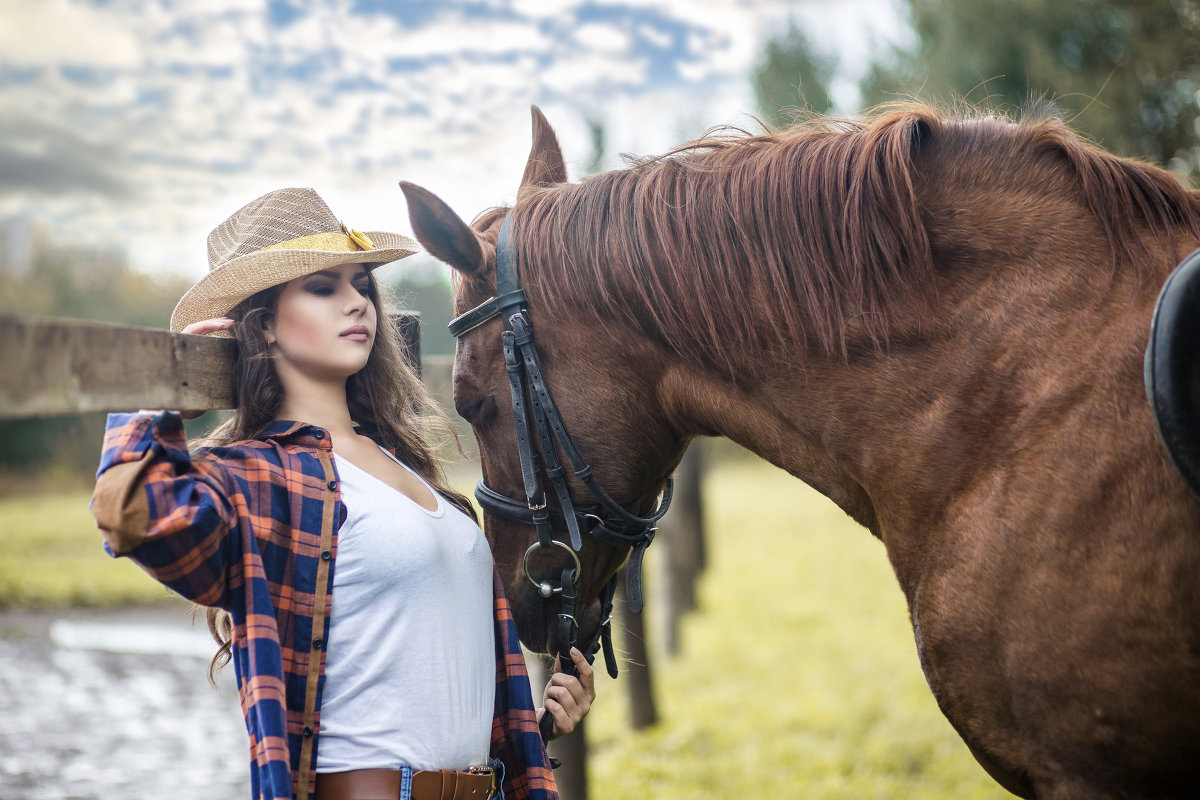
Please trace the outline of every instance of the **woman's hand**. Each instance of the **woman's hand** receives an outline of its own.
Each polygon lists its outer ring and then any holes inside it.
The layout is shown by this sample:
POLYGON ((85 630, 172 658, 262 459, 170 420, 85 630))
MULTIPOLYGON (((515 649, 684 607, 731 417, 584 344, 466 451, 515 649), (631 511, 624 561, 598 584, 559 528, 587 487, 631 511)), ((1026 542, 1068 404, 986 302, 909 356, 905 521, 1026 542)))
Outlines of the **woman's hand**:
MULTIPOLYGON (((219 330, 229 330, 234 324, 234 320, 224 317, 218 317, 195 322, 182 329, 181 333, 201 335, 210 333, 219 330)), ((184 410, 179 412, 183 420, 190 420, 195 419, 207 412, 200 410, 184 410)))
POLYGON ((222 317, 199 321, 191 324, 182 329, 181 333, 202 335, 219 330, 229 330, 234 324, 234 320, 222 317))
POLYGON ((545 713, 550 713, 554 721, 554 728, 551 738, 555 738, 572 732, 588 713, 595 696, 593 668, 577 648, 572 647, 570 654, 579 676, 578 678, 559 671, 559 663, 556 657, 556 669, 546 687, 543 700, 543 707, 537 715, 539 722, 545 713))

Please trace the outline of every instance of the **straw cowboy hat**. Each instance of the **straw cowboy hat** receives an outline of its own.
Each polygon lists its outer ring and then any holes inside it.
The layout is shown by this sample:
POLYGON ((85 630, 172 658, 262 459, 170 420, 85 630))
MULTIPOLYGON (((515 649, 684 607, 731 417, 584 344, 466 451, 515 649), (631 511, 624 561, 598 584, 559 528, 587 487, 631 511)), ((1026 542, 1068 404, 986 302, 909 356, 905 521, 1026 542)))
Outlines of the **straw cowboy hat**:
POLYGON ((384 232, 361 233, 347 227, 337 219, 315 191, 307 188, 285 188, 268 193, 244 206, 211 232, 208 238, 209 273, 186 293, 172 312, 169 328, 177 333, 191 323, 226 315, 244 300, 265 289, 323 269, 346 263, 365 263, 373 267, 403 258, 420 250, 419 243, 402 235, 384 232))

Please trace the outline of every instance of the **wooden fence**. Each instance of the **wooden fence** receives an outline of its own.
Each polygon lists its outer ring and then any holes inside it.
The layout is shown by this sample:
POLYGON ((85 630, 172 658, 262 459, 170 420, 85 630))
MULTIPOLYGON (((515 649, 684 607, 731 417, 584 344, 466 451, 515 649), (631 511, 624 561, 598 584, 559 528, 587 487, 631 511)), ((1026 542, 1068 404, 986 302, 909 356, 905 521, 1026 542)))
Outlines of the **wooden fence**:
MULTIPOLYGON (((0 419, 17 419, 89 412, 158 408, 197 410, 230 409, 234 403, 230 381, 235 347, 232 339, 170 333, 165 330, 87 321, 0 316, 0 419)), ((411 360, 420 375, 419 314, 401 314, 396 318, 411 360)))

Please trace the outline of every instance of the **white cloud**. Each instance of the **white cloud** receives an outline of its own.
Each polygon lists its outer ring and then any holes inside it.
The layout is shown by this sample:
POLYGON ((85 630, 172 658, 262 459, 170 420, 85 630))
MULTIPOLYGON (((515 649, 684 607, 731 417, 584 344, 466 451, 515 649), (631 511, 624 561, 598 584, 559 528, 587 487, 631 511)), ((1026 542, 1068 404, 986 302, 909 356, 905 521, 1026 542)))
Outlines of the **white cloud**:
POLYGON ((391 18, 383 15, 343 20, 332 31, 337 34, 336 44, 343 48, 374 53, 384 58, 422 59, 437 56, 468 54, 479 56, 538 51, 552 44, 535 21, 493 20, 484 23, 449 9, 433 20, 419 27, 402 27, 391 18))
POLYGON ((645 86, 648 76, 648 61, 644 58, 618 58, 605 53, 582 51, 560 60, 542 75, 541 79, 546 87, 566 94, 583 95, 598 101, 602 99, 599 94, 609 95, 614 87, 632 88, 645 86))
POLYGON ((582 47, 599 51, 604 53, 619 54, 627 53, 631 49, 632 41, 630 34, 610 24, 588 23, 578 26, 574 31, 574 40, 582 47))
MULTIPOLYGON (((440 0, 433 15, 415 21, 381 13, 357 13, 352 0, 309 0, 291 25, 272 25, 265 0, 0 0, 0 108, 20 110, 21 118, 70 133, 47 143, 75 142, 73 157, 94 165, 92 186, 53 193, 0 188, 0 214, 44 215, 63 239, 123 242, 140 268, 202 272, 206 232, 240 204, 281 185, 313 185, 359 229, 409 229, 397 180, 410 179, 436 192, 467 220, 486 207, 512 201, 529 147, 529 104, 540 103, 558 131, 573 178, 592 155, 586 119, 599 117, 606 125, 609 166, 619 166, 617 152, 657 153, 722 121, 745 124, 753 103, 747 78, 765 36, 807 7, 779 0, 440 0), (112 174, 129 183, 131 194, 118 201, 95 191, 112 174), (679 80, 662 78, 663 51, 671 51, 679 80), (69 65, 95 70, 83 79, 57 68, 69 65), (580 18, 586 7, 604 6, 604 16, 580 18), (21 19, 21 34, 6 22, 21 19)), ((799 20, 845 51, 864 37, 863 9, 894 0, 849 0, 799 20)), ((887 30, 873 19, 871 30, 887 30)))
POLYGON ((510 8, 519 15, 536 19, 556 17, 563 18, 571 18, 583 4, 583 0, 500 0, 499 5, 506 8, 510 8))
POLYGON ((673 36, 668 32, 660 29, 648 24, 641 24, 636 27, 637 33, 653 45, 661 49, 667 49, 673 44, 673 36))
POLYGON ((0 65, 27 67, 59 65, 101 69, 136 67, 141 58, 138 41, 109 17, 84 5, 61 0, 3 0, 2 9, 4 24, 0 26, 0 65))

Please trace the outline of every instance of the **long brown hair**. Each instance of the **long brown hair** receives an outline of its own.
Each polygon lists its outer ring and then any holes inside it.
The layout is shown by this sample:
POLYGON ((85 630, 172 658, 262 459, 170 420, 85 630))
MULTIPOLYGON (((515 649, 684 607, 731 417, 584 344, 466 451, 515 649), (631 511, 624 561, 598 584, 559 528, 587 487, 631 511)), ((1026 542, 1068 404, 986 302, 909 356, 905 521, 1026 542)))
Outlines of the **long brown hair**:
MULTIPOLYGON (((347 380, 346 393, 351 418, 360 428, 377 436, 379 443, 390 450, 455 505, 478 522, 474 509, 464 496, 448 488, 436 453, 449 442, 458 443, 453 425, 409 366, 403 343, 372 273, 368 273, 370 298, 378 318, 376 338, 365 366, 347 380)), ((273 318, 283 283, 253 295, 228 315, 236 321, 231 331, 237 344, 233 378, 234 408, 232 416, 195 445, 222 446, 251 438, 277 417, 284 395, 265 332, 273 318)), ((210 607, 207 611, 208 629, 220 647, 209 665, 209 681, 215 681, 215 671, 228 663, 232 652, 232 622, 228 611, 210 607)))

